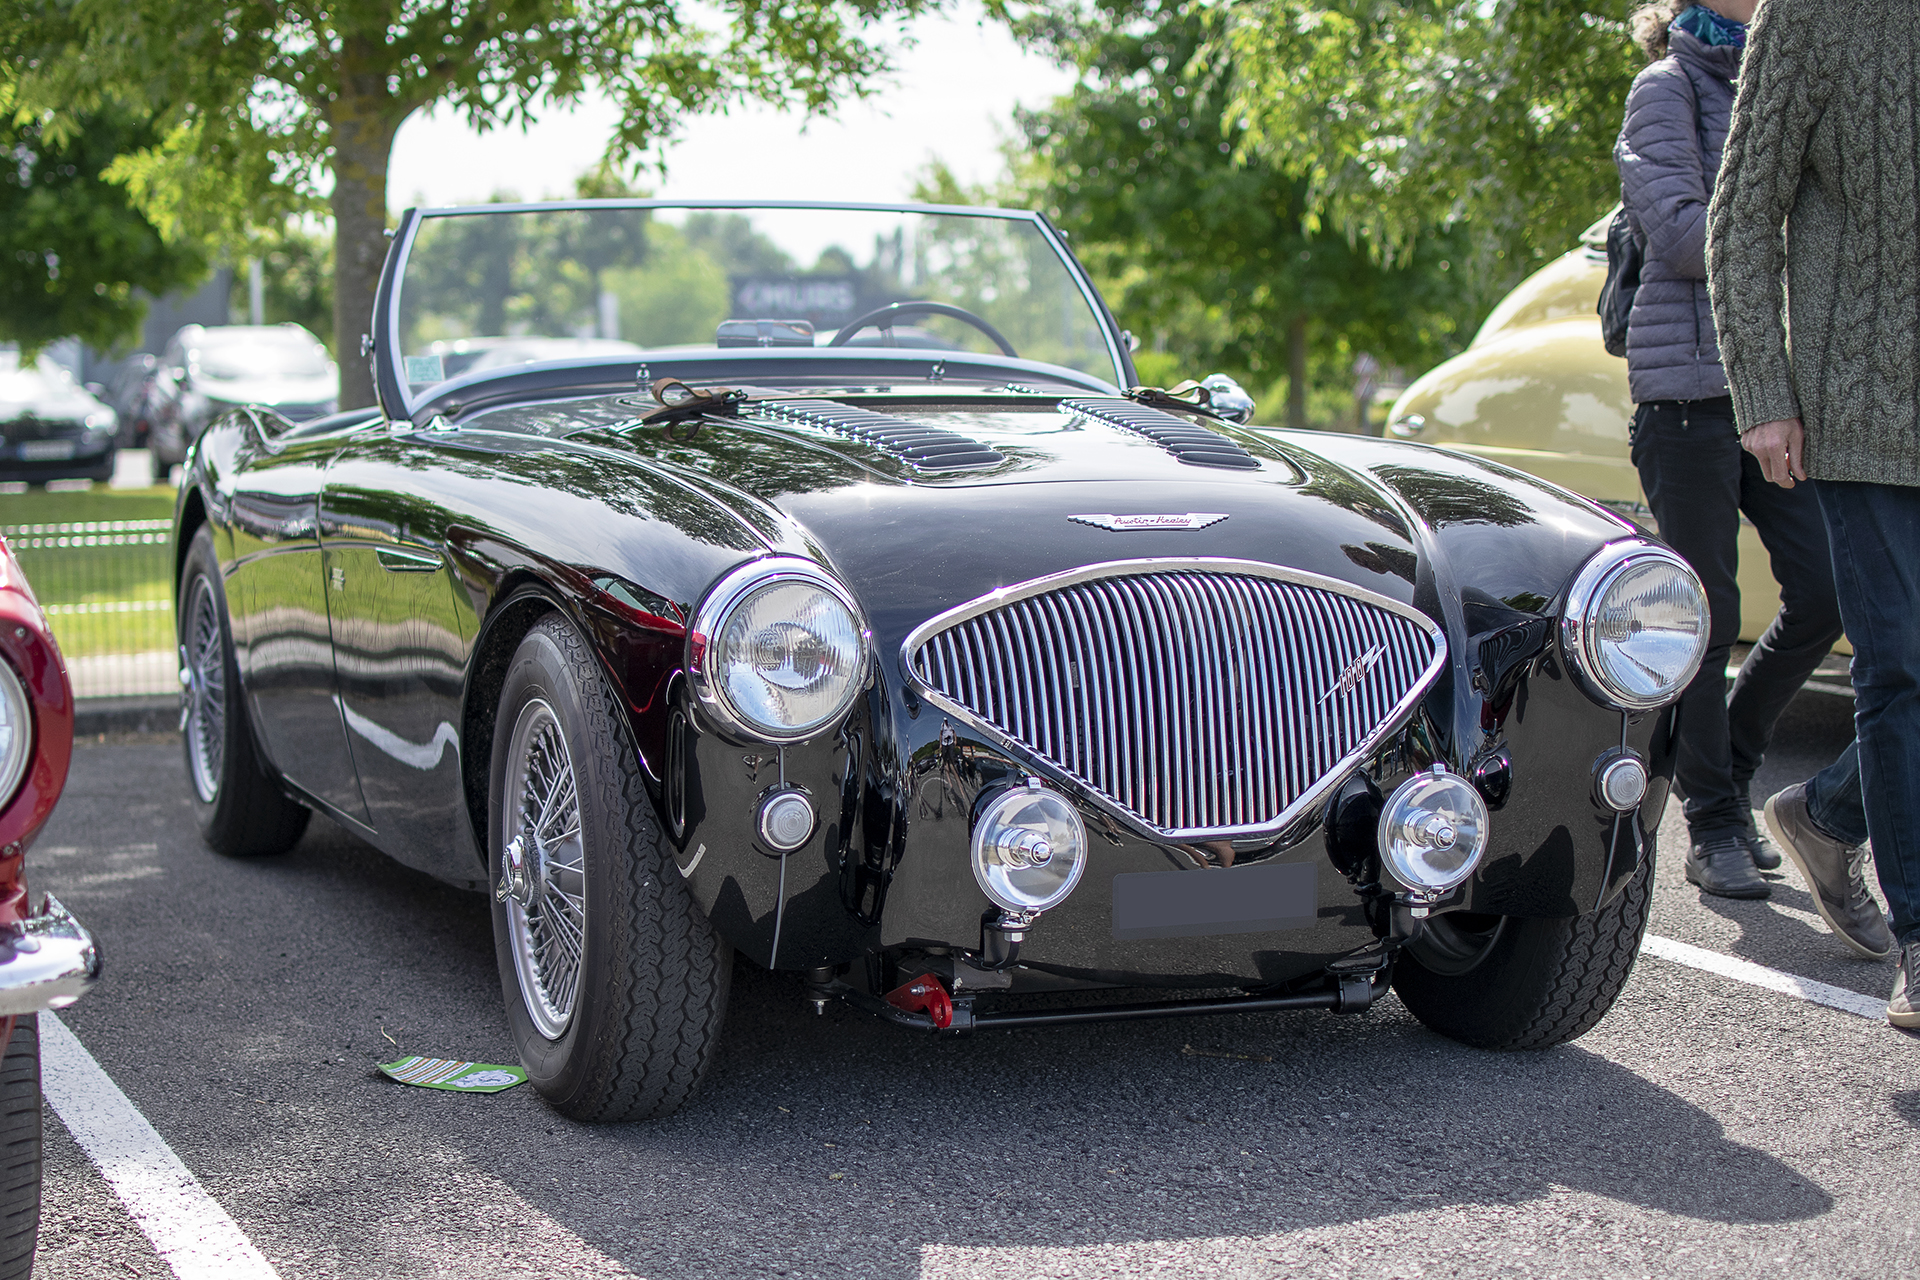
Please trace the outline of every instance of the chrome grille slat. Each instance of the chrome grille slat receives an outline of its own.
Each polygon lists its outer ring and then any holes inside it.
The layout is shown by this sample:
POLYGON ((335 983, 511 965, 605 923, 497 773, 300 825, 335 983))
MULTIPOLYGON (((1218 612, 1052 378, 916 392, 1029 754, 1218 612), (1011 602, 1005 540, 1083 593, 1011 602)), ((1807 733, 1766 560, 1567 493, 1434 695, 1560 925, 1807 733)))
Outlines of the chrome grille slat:
POLYGON ((1445 650, 1437 626, 1402 606, 1365 597, 1336 584, 1257 566, 1242 572, 1147 565, 1136 572, 1097 566, 1087 579, 994 601, 922 632, 907 656, 914 678, 940 700, 1050 763, 1152 833, 1178 839, 1275 829, 1297 805, 1392 723, 1437 674, 1445 650))

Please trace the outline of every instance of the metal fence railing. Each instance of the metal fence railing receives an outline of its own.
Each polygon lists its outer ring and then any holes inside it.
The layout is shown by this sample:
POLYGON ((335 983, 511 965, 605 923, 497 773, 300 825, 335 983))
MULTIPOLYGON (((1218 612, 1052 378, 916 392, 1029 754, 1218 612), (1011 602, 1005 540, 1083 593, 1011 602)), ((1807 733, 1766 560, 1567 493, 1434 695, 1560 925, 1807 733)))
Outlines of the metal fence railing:
POLYGON ((160 519, 0 526, 46 613, 66 660, 77 699, 174 694, 179 688, 171 588, 171 521, 160 519))

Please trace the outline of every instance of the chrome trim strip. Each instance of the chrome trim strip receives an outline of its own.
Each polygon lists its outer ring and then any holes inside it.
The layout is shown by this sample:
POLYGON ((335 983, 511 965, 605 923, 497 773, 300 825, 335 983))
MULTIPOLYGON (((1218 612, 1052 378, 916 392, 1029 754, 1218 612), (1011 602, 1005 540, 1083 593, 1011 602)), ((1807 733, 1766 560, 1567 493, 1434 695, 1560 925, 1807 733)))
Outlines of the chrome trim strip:
POLYGON ((48 894, 39 913, 0 929, 0 1017, 25 1015, 70 1006, 96 982, 102 969, 99 949, 94 939, 59 901, 48 894))
POLYGON ((1258 561, 1209 557, 1163 557, 1100 563, 1010 585, 943 612, 914 628, 900 646, 905 679, 918 695, 1004 749, 1071 784, 1076 793, 1148 839, 1163 842, 1276 835, 1292 827, 1411 716, 1449 660, 1443 626, 1413 607, 1335 579, 1258 561), (1329 649, 1338 634, 1351 649, 1364 622, 1357 606, 1381 610, 1417 627, 1432 644, 1432 655, 1401 697, 1388 706, 1365 684, 1340 719, 1355 745, 1316 778, 1303 775, 1310 761, 1287 756, 1282 773, 1252 780, 1236 792, 1223 777, 1160 777, 1148 735, 1132 731, 1140 724, 1165 724, 1175 737, 1174 752, 1227 760, 1256 758, 1255 743, 1279 739, 1286 707, 1312 707, 1323 690, 1302 685, 1302 672, 1283 662, 1263 630, 1294 632, 1308 648, 1329 649), (1283 596, 1270 628, 1248 627, 1255 649, 1245 653, 1208 636, 1194 658, 1215 674, 1204 692, 1215 701, 1208 740, 1190 740, 1187 726, 1173 714, 1180 692, 1163 680, 1154 685, 1121 679, 1126 672, 1154 670, 1148 655, 1177 644, 1178 620, 1202 604, 1199 584, 1178 580, 1187 573, 1225 576, 1208 587, 1208 609, 1227 609, 1248 623, 1271 605, 1232 578, 1257 578, 1312 589, 1335 597, 1331 618, 1301 611, 1283 596), (1012 650, 1016 631, 1028 669, 1050 682, 1054 704, 1036 707, 1009 704, 1020 691, 997 666, 1001 649, 1012 650), (1070 759, 1055 760, 992 721, 1028 725, 1044 741, 1063 720, 1083 726, 1085 743, 1062 740, 1070 759), (1161 829, 1093 781, 1098 778, 1128 780, 1132 793, 1154 797, 1153 809, 1178 815, 1176 823, 1161 829), (979 655, 972 644, 939 640, 965 623, 1006 608, 991 624, 1000 642, 979 655), (922 658, 932 679, 977 689, 986 713, 976 713, 933 686, 917 669, 922 658), (1271 820, 1250 824, 1222 821, 1228 810, 1255 805, 1270 812, 1286 793, 1296 796, 1271 820), (1121 578, 1160 580, 1046 599, 1061 590, 1121 578), (1253 693, 1263 684, 1270 696, 1249 698, 1243 716, 1227 716, 1228 689, 1253 693), (1073 670, 1073 653, 1097 654, 1099 671, 1073 670), (1169 782, 1184 785, 1177 796, 1160 795, 1169 782))

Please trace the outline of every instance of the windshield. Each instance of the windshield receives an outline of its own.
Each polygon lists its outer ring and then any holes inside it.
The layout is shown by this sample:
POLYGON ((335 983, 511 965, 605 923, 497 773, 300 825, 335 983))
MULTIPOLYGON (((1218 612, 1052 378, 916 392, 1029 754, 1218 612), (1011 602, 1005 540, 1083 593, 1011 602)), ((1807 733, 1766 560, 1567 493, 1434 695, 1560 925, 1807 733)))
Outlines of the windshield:
POLYGON ((279 378, 327 377, 332 371, 326 349, 306 333, 273 333, 210 336, 190 354, 196 371, 205 378, 221 381, 279 378))
POLYGON ((404 379, 413 395, 463 374, 573 356, 730 348, 889 347, 988 354, 1011 353, 1118 383, 1120 376, 1094 309, 1067 264, 1032 220, 1003 216, 883 210, 794 208, 696 209, 655 206, 502 210, 424 215, 404 266, 398 304, 404 379), (894 303, 929 303, 876 322, 853 328, 863 316, 894 303))

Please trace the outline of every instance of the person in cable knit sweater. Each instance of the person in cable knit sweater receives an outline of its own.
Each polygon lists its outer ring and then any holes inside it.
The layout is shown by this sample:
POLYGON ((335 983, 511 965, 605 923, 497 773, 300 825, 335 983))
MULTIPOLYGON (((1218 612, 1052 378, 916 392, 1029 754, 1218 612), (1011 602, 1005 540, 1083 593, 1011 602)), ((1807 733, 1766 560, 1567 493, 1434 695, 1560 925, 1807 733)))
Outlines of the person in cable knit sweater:
POLYGON ((1827 540, 1817 502, 1809 492, 1789 493, 1768 484, 1759 465, 1739 448, 1706 282, 1706 220, 1729 124, 1752 0, 1658 0, 1633 14, 1634 34, 1651 61, 1632 84, 1615 153, 1626 217, 1646 251, 1626 335, 1632 401, 1631 454, 1662 537, 1693 565, 1707 591, 1710 638, 1701 667, 1676 704, 1677 781, 1691 838, 1683 873, 1706 894, 1764 899, 1772 889, 1758 871, 1778 868, 1781 854, 1754 827, 1749 788, 1780 714, 1841 633, 1827 540), (1737 545, 1742 515, 1757 527, 1782 590, 1782 609, 1743 664, 1729 696, 1725 672, 1741 618, 1737 545))
POLYGON ((1843 879, 1860 837, 1870 836, 1879 882, 1891 912, 1899 962, 1887 1018, 1898 1027, 1920 1028, 1914 984, 1920 964, 1920 136, 1920 5, 1911 0, 1766 0, 1752 28, 1722 167, 1708 217, 1707 277, 1742 445, 1782 490, 1811 479, 1829 532, 1840 608, 1854 652, 1858 773, 1865 831, 1842 830, 1846 760, 1767 801, 1768 822, 1815 889, 1822 908, 1848 894, 1843 879))

